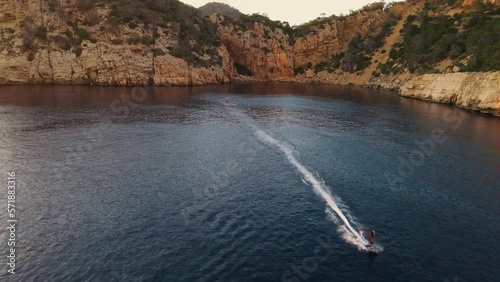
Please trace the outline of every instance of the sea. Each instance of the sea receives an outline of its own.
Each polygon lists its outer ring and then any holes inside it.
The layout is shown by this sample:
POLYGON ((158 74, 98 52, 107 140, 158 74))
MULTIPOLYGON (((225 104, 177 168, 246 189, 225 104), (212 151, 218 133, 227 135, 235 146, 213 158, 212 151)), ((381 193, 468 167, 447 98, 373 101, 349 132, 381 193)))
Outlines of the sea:
POLYGON ((418 281, 452 282, 459 281, 500 281, 500 118, 451 106, 401 97, 397 93, 354 87, 284 83, 236 83, 197 87, 109 87, 87 86, 0 86, 0 280, 5 281, 418 281), (368 249, 367 236, 375 229, 375 245, 368 249))

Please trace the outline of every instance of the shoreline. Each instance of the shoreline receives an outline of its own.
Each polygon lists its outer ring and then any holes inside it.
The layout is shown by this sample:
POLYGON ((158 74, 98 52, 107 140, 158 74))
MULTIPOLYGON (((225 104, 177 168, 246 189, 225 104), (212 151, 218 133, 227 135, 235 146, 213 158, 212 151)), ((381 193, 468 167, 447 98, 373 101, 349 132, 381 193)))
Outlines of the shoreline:
MULTIPOLYGON (((415 81, 425 80, 432 76, 435 81, 431 80, 434 84, 446 76, 468 76, 472 75, 479 76, 478 80, 485 80, 482 76, 488 74, 495 76, 492 80, 500 85, 500 72, 490 72, 488 73, 459 73, 426 75, 420 75, 413 78, 397 88, 393 87, 383 87, 381 83, 371 83, 359 84, 351 82, 347 83, 329 83, 324 81, 316 80, 299 79, 295 78, 287 79, 286 78, 280 79, 268 80, 251 77, 238 76, 229 80, 228 82, 210 82, 202 84, 139 84, 131 85, 83 83, 1 83, 0 87, 5 86, 76 86, 107 87, 127 88, 134 87, 177 87, 184 88, 235 84, 242 83, 273 83, 277 84, 286 83, 291 83, 305 85, 326 85, 361 88, 391 92, 401 97, 409 98, 418 100, 446 105, 452 105, 463 110, 476 112, 495 117, 500 117, 500 92, 495 94, 499 97, 494 97, 498 102, 498 108, 482 108, 469 104, 461 104, 457 103, 457 91, 465 92, 468 89, 454 89, 453 97, 441 97, 444 95, 433 89, 425 89, 427 85, 424 84, 421 89, 423 93, 407 93, 408 85, 411 85, 410 89, 415 88, 415 81)), ((496 84, 488 85, 488 88, 496 88, 496 84)), ((476 93, 482 90, 476 89, 476 93)))

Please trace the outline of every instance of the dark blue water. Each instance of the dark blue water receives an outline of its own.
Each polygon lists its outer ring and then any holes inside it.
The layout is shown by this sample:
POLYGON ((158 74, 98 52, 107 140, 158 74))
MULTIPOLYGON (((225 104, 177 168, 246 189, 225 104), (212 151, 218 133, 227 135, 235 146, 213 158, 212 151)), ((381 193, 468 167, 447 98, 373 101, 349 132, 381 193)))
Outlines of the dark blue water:
POLYGON ((1 181, 0 244, 2 280, 24 281, 499 281, 500 248, 497 241, 500 230, 500 119, 441 105, 398 97, 393 93, 331 86, 282 84, 238 84, 195 88, 105 88, 77 86, 16 86, 0 88, 0 177, 1 181), (377 229, 377 242, 382 250, 375 258, 346 241, 338 231, 342 224, 333 214, 280 148, 258 137, 255 130, 260 130, 283 144, 316 179, 328 187, 344 214, 357 230, 377 229), (7 273, 7 171, 16 171, 16 272, 14 276, 7 273))

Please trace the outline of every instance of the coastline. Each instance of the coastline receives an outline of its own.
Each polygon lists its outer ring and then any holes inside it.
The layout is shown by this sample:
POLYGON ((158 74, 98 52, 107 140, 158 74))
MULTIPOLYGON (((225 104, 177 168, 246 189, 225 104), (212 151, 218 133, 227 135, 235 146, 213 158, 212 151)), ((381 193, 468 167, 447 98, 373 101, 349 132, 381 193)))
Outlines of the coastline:
POLYGON ((403 97, 444 104, 452 105, 465 110, 470 110, 497 117, 500 117, 500 72, 491 72, 471 73, 467 73, 429 74, 417 75, 399 83, 397 87, 380 79, 377 84, 372 81, 365 83, 360 83, 351 82, 343 83, 335 83, 314 79, 297 78, 263 79, 252 77, 237 75, 229 79, 221 81, 210 81, 193 84, 189 83, 169 84, 140 83, 123 85, 117 84, 86 82, 52 83, 2 83, 1 86, 24 85, 70 85, 124 87, 151 86, 160 87, 188 87, 240 83, 282 83, 319 84, 367 88, 377 90, 383 90, 392 92, 403 97), (391 85, 391 87, 386 87, 386 85, 391 85))

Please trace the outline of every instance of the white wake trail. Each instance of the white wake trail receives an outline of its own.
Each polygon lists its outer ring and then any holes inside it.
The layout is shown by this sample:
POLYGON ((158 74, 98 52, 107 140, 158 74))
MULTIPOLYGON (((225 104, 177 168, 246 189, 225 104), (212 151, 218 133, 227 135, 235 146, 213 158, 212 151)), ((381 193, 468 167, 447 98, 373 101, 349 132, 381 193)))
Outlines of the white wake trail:
POLYGON ((319 181, 306 167, 299 162, 293 154, 293 151, 285 144, 275 139, 256 127, 252 126, 255 131, 255 135, 260 139, 268 144, 277 146, 285 155, 287 159, 303 176, 305 180, 311 184, 315 193, 325 200, 329 208, 334 211, 344 224, 344 226, 339 227, 338 231, 342 234, 342 238, 346 241, 356 246, 362 250, 367 250, 367 241, 358 231, 354 229, 349 221, 339 207, 333 197, 324 183, 319 181))

